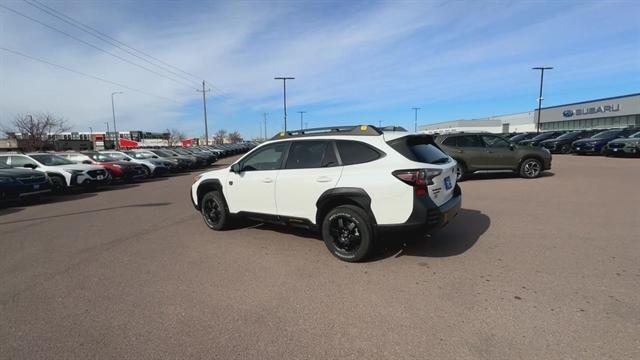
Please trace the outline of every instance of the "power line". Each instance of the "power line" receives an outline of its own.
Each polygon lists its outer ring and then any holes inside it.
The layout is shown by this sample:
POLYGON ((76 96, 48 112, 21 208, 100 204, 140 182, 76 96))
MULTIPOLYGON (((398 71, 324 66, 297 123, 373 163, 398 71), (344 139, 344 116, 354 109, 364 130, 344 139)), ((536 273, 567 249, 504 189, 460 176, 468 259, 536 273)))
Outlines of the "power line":
POLYGON ((56 14, 42 7, 46 7, 46 5, 38 3, 39 4, 32 3, 27 0, 22 0, 31 6, 36 8, 50 15, 55 17, 64 22, 79 29, 84 32, 89 34, 129 54, 163 70, 187 81, 194 81, 186 77, 170 70, 169 70, 162 66, 158 65, 139 55, 118 45, 111 41, 104 38, 104 35, 98 35, 83 28, 79 25, 75 23, 78 22, 70 18, 72 20, 68 20, 62 17, 67 15, 61 14, 62 16, 56 14))
POLYGON ((173 99, 158 95, 134 88, 128 86, 120 83, 115 82, 93 75, 82 72, 57 64, 41 59, 22 53, 18 51, 2 47, 0 47, 0 51, 1 50, 39 62, 55 67, 86 77, 106 83, 114 85, 136 92, 149 96, 155 97, 177 103, 179 102, 173 99))
POLYGON ((187 87, 194 90, 193 86, 178 80, 172 78, 148 68, 144 66, 133 62, 125 58, 92 44, 77 37, 54 27, 29 16, 6 6, 0 3, 0 7, 4 8, 16 14, 39 24, 64 35, 95 49, 117 58, 123 61, 138 67, 154 74, 182 85, 187 87))
MULTIPOLYGON (((56 10, 37 0, 23 0, 24 2, 81 30, 129 54, 138 58, 163 70, 188 81, 200 81, 200 77, 183 70, 145 52, 124 43, 108 35, 61 12, 56 10), (183 75, 178 74, 177 71, 192 78, 190 79, 183 75), (145 57, 154 60, 156 63, 144 58, 145 57), (177 72, 167 69, 169 68, 176 70, 177 72), (143 57, 137 54, 143 55, 143 57), (158 65, 158 63, 163 65, 158 65)), ((227 96, 224 90, 210 84, 211 87, 219 92, 221 96, 227 96)))

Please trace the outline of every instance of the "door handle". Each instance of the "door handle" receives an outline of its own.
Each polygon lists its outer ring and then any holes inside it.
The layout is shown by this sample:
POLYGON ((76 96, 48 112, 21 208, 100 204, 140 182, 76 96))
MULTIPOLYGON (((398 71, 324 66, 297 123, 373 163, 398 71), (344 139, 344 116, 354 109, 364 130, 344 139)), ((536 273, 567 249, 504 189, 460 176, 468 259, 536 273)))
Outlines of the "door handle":
POLYGON ((322 182, 320 183, 326 182, 330 182, 332 179, 328 177, 324 176, 321 176, 316 179, 317 182, 322 182))
POLYGON ((265 183, 272 183, 273 181, 273 179, 269 178, 263 178, 262 182, 265 183))

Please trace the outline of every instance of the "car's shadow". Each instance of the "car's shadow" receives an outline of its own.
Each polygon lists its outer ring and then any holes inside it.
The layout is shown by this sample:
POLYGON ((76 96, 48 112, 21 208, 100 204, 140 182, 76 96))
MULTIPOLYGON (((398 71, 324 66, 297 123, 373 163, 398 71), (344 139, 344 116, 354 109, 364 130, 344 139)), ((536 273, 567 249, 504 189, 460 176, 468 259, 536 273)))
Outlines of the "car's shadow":
MULTIPOLYGON (((461 209, 457 216, 445 227, 431 233, 421 232, 393 232, 381 234, 376 251, 367 261, 376 261, 391 257, 411 256, 422 257, 446 257, 459 255, 469 250, 487 230, 490 226, 491 222, 489 217, 478 210, 466 209, 461 209)), ((253 228, 259 231, 270 231, 290 235, 294 235, 302 238, 323 241, 319 233, 308 229, 256 222, 249 220, 237 219, 229 230, 253 228)))
MULTIPOLYGON (((457 216, 445 227, 434 231, 430 233, 418 232, 408 232, 391 234, 387 234, 382 237, 381 245, 382 247, 379 253, 379 258, 408 256, 427 257, 447 257, 460 255, 472 248, 478 240, 490 227, 491 221, 489 217, 478 210, 466 209, 461 209, 457 216)), ((371 260, 375 260, 374 256, 371 260)))
MULTIPOLYGON (((463 181, 486 180, 506 179, 521 178, 519 174, 512 172, 488 172, 484 173, 475 173, 466 175, 463 181)), ((555 175, 552 171, 545 171, 540 174, 539 178, 551 177, 555 175)), ((534 179, 528 179, 531 180, 536 180, 534 179)))

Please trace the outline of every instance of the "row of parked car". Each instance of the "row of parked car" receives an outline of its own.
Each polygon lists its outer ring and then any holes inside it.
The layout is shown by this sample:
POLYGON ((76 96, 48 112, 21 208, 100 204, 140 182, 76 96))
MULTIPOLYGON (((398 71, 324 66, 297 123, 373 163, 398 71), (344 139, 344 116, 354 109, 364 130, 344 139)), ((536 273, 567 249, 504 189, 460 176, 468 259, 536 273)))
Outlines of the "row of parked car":
POLYGON ((72 152, 0 153, 0 202, 31 196, 38 196, 52 191, 62 193, 69 189, 77 187, 94 189, 99 186, 115 183, 128 182, 206 167, 211 165, 221 158, 245 152, 255 147, 255 143, 245 142, 245 143, 205 146, 198 146, 186 148, 160 148, 72 152))
POLYGON ((582 155, 587 154, 616 155, 631 155, 640 156, 640 128, 618 128, 618 129, 570 131, 552 131, 540 133, 531 133, 509 134, 509 141, 517 144, 543 147, 554 153, 568 154, 573 153, 582 155))

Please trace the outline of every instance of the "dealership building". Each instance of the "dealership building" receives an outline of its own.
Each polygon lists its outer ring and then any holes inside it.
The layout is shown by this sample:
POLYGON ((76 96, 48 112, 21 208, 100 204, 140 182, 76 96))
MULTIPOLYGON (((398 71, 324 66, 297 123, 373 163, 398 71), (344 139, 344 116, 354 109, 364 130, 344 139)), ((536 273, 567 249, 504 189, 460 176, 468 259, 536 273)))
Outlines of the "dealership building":
MULTIPOLYGON (((632 94, 560 105, 542 108, 540 112, 540 131, 581 130, 631 127, 640 127, 640 93, 632 94)), ((417 127, 420 133, 476 132, 483 132, 500 133, 536 131, 536 125, 538 117, 538 109, 533 111, 475 119, 446 121, 417 127)))

